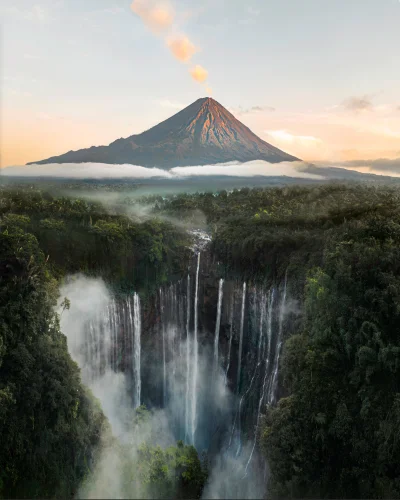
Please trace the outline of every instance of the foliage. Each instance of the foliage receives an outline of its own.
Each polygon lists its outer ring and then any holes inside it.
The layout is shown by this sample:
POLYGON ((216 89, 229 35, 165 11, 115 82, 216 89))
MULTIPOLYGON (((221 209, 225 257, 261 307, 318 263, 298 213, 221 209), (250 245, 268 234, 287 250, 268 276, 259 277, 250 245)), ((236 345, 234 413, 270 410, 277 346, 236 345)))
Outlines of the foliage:
POLYGON ((0 497, 69 497, 73 495, 79 483, 89 469, 93 448, 99 440, 100 434, 105 423, 103 414, 91 395, 81 384, 79 369, 69 356, 65 337, 60 333, 58 316, 52 311, 57 295, 57 287, 35 237, 21 229, 29 221, 20 217, 14 217, 12 226, 9 219, 5 230, 0 233, 0 431, 1 439, 0 462, 0 497))
POLYGON ((286 386, 291 395, 281 400, 277 408, 269 411, 263 428, 262 441, 271 466, 272 475, 271 496, 346 498, 400 498, 400 440, 398 436, 400 400, 400 221, 396 210, 387 218, 375 213, 366 215, 360 220, 348 222, 325 244, 322 266, 310 271, 306 285, 306 319, 303 332, 293 337, 286 343, 283 362, 286 386))
MULTIPOLYGON (((202 212, 213 235, 212 249, 225 274, 253 280, 278 281, 288 272, 291 293, 304 302, 305 318, 296 322, 297 333, 286 341, 281 361, 285 395, 276 408, 268 409, 260 429, 260 440, 271 470, 270 497, 400 498, 400 342, 400 192, 396 188, 337 184, 303 187, 235 190, 231 192, 184 194, 164 198, 155 196, 137 202, 153 206, 152 219, 138 221, 95 203, 53 196, 41 191, 3 188, 0 203, 0 435, 6 436, 0 456, 0 482, 3 496, 69 496, 89 468, 92 446, 97 442, 103 418, 80 385, 79 372, 70 359, 52 307, 57 290, 56 278, 75 271, 99 275, 122 289, 134 288, 150 291, 173 275, 186 270, 188 237, 166 220, 179 218, 195 226, 202 212)), ((165 449, 145 443, 139 448, 139 461, 126 461, 127 478, 137 478, 145 486, 143 494, 199 498, 208 471, 193 448, 182 444, 165 449)), ((140 427, 149 417, 146 409, 140 408, 134 418, 134 427, 140 427)))
POLYGON ((216 194, 180 195, 170 199, 157 201, 158 210, 172 214, 183 213, 190 217, 194 210, 203 210, 213 231, 213 248, 219 260, 225 263, 225 273, 239 273, 247 279, 280 280, 287 269, 292 294, 304 300, 306 316, 303 322, 298 321, 298 332, 286 342, 282 363, 285 396, 276 409, 269 409, 261 427, 261 442, 271 468, 270 497, 383 498, 400 498, 400 441, 398 437, 400 389, 400 191, 387 187, 348 185, 324 185, 311 188, 242 189, 216 194))
POLYGON ((58 197, 36 189, 0 187, 0 224, 4 231, 22 228, 35 236, 49 263, 49 269, 57 278, 69 273, 79 272, 91 275, 100 275, 110 284, 120 291, 138 290, 149 293, 167 280, 168 276, 181 272, 187 263, 188 253, 187 248, 188 238, 184 233, 168 222, 155 219, 137 221, 100 204, 79 199, 68 198, 64 196, 58 197))
POLYGON ((148 498, 200 498, 207 476, 207 472, 205 471, 194 447, 185 445, 182 441, 178 441, 177 446, 173 446, 163 449, 159 446, 151 446, 144 442, 139 448, 137 467, 140 482, 148 498))
MULTIPOLYGON (((158 445, 150 444, 149 440, 145 440, 138 445, 136 461, 130 466, 133 471, 133 478, 140 486, 141 492, 140 496, 144 498, 200 498, 208 475, 206 463, 201 461, 195 448, 184 444, 183 441, 178 441, 176 446, 170 446, 164 449, 158 445)), ((157 425, 157 418, 143 405, 136 408, 133 421, 135 434, 140 440, 140 436, 145 435, 144 430, 157 425)), ((150 441, 154 439, 150 431, 150 441)))

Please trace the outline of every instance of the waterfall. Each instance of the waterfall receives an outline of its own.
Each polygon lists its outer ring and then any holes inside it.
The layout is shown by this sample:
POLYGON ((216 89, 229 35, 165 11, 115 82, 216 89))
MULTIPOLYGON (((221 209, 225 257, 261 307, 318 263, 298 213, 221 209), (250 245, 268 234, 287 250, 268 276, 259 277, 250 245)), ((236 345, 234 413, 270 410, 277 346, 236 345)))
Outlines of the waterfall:
POLYGON ((141 308, 139 295, 135 292, 132 296, 128 296, 118 302, 113 298, 89 319, 83 320, 82 335, 79 346, 71 347, 75 350, 74 355, 78 357, 82 372, 82 380, 91 387, 96 384, 104 377, 108 377, 113 373, 124 373, 131 382, 126 387, 127 392, 126 396, 131 399, 133 408, 140 406, 142 385, 141 374, 141 308))
POLYGON ((197 255, 197 267, 196 272, 195 291, 194 314, 194 328, 193 351, 194 355, 193 358, 193 371, 192 390, 191 427, 192 444, 195 444, 196 421, 197 403, 197 389, 198 367, 198 295, 199 281, 200 259, 200 251, 197 255))
MULTIPOLYGON (((134 293, 132 302, 132 297, 128 297, 126 300, 126 312, 127 332, 129 336, 131 353, 131 360, 133 395, 133 402, 134 408, 140 406, 141 400, 141 316, 140 299, 138 294, 134 293)), ((115 316, 112 312, 114 308, 113 303, 111 305, 111 312, 109 312, 110 320, 110 324, 111 340, 114 333, 112 332, 117 332, 117 325, 115 316)), ((110 352, 110 357, 112 360, 112 353, 113 349, 111 347, 110 352)), ((113 368, 112 363, 110 368, 113 368)))
POLYGON ((165 314, 165 308, 163 300, 163 293, 160 287, 160 308, 162 332, 162 341, 163 363, 163 404, 165 408, 167 400, 167 382, 166 361, 166 353, 165 330, 165 321, 166 323, 165 314))
POLYGON ((134 405, 136 409, 141 403, 141 317, 140 300, 139 296, 136 292, 134 295, 134 357, 134 369, 135 391, 134 405))
MULTIPOLYGON (((242 396, 240 400, 238 412, 237 416, 238 420, 238 446, 236 454, 238 456, 241 450, 242 445, 241 438, 241 415, 243 402, 250 392, 256 379, 257 374, 259 369, 262 362, 261 357, 261 352, 264 336, 264 324, 265 302, 265 294, 261 290, 259 301, 259 316, 260 314, 257 348, 257 363, 254 369, 250 383, 247 388, 245 392, 242 396)), ((255 292, 255 309, 257 304, 257 289, 255 292)))
MULTIPOLYGON (((131 412, 144 401, 151 408, 164 407, 162 414, 168 422, 171 437, 197 446, 199 450, 208 449, 213 453, 219 447, 223 448, 233 463, 242 463, 241 475, 245 471, 254 472, 258 463, 259 432, 266 405, 276 404, 278 395, 279 369, 283 342, 287 336, 286 312, 289 294, 287 278, 276 287, 267 288, 247 282, 235 283, 222 279, 213 279, 213 272, 206 270, 206 259, 203 252, 198 252, 194 257, 190 274, 178 281, 162 286, 148 302, 146 321, 141 317, 143 305, 137 293, 122 299, 110 299, 88 319, 82 337, 82 377, 96 387, 100 394, 107 387, 107 399, 110 388, 115 388, 129 398, 127 408, 131 412), (113 381, 112 373, 120 383, 119 387, 113 381), (105 387, 102 381, 112 381, 105 387)), ((110 409, 118 408, 118 399, 111 400, 110 409)))
MULTIPOLYGON (((127 332, 130 343, 131 355, 131 368, 132 376, 133 398, 133 402, 135 408, 136 406, 136 375, 135 344, 135 333, 134 316, 134 312, 132 313, 131 297, 127 297, 125 301, 126 313, 127 332)), ((135 307, 134 303, 133 310, 135 307)))
POLYGON ((185 409, 185 441, 187 441, 189 437, 189 421, 190 403, 189 399, 190 393, 190 334, 189 330, 190 320, 190 275, 188 275, 187 279, 186 312, 186 386, 185 409))
POLYGON ((225 375, 225 385, 227 385, 228 381, 228 374, 230 366, 231 354, 232 343, 233 333, 233 323, 234 303, 234 293, 233 295, 230 308, 230 314, 229 318, 230 324, 230 333, 229 338, 228 355, 226 368, 225 375))
POLYGON ((241 371, 242 357, 243 341, 244 319, 245 306, 246 292, 246 282, 244 282, 243 285, 242 301, 241 312, 240 333, 239 348, 238 360, 237 383, 237 394, 239 394, 240 386, 241 371))
POLYGON ((221 310, 223 294, 223 286, 224 280, 220 278, 219 283, 218 297, 217 312, 216 325, 215 329, 214 348, 214 373, 218 366, 219 355, 218 351, 219 341, 220 328, 221 318, 221 310))
POLYGON ((170 357, 171 363, 171 368, 168 372, 169 377, 169 384, 168 388, 169 392, 169 396, 175 393, 175 387, 177 368, 177 364, 176 347, 175 349, 177 328, 179 324, 179 318, 177 312, 177 288, 176 284, 169 286, 169 301, 168 310, 169 314, 168 321, 167 340, 168 352, 170 357))
POLYGON ((283 331, 283 326, 285 313, 287 293, 287 273, 285 277, 283 294, 279 310, 279 319, 278 334, 276 343, 276 347, 274 360, 273 373, 269 389, 267 404, 273 404, 276 402, 279 366, 280 354, 283 341, 282 337, 283 331))
POLYGON ((275 289, 273 288, 271 289, 268 295, 267 322, 267 329, 268 347, 267 354, 265 360, 264 376, 258 406, 257 418, 256 423, 254 440, 252 449, 248 460, 245 469, 245 474, 247 474, 247 471, 253 457, 257 441, 258 432, 261 413, 262 405, 266 395, 270 361, 271 357, 272 333, 272 319, 274 303, 275 293, 275 289))

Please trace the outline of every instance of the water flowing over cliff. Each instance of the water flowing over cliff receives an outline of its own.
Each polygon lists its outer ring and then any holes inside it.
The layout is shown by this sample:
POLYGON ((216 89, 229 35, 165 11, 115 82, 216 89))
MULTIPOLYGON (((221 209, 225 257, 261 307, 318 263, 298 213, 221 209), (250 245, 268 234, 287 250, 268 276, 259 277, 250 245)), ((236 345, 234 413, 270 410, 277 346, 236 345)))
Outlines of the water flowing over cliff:
MULTIPOLYGON (((279 396, 279 362, 283 341, 287 333, 287 318, 288 282, 287 277, 279 283, 260 285, 217 277, 207 250, 196 249, 188 275, 163 287, 143 305, 137 293, 121 298, 111 298, 89 318, 85 319, 79 339, 69 340, 70 349, 82 368, 83 379, 113 415, 116 406, 124 399, 126 406, 135 408, 143 404, 149 408, 160 409, 166 414, 173 437, 195 446, 199 452, 206 451, 212 464, 230 463, 229 472, 233 478, 229 484, 217 484, 212 488, 213 475, 211 473, 208 495, 213 498, 246 496, 246 477, 263 468, 257 452, 257 440, 261 416, 267 405, 275 404, 279 396), (119 377, 109 385, 118 396, 110 401, 106 393, 107 379, 111 376, 119 377)), ((120 426, 114 418, 109 418, 116 434, 120 426)))

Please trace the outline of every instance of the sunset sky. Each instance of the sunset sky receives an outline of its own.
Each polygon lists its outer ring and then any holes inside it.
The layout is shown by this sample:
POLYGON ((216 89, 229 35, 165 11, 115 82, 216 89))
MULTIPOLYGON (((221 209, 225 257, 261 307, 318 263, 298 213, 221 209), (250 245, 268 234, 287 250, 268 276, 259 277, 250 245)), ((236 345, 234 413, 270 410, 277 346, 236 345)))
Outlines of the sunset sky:
POLYGON ((226 107, 263 139, 304 160, 332 163, 353 160, 400 159, 400 0, 197 0, 173 0, 169 1, 127 0, 1 0, 0 11, 2 28, 1 59, 1 166, 19 165, 76 149, 102 144, 146 130, 201 97, 210 95, 226 107))

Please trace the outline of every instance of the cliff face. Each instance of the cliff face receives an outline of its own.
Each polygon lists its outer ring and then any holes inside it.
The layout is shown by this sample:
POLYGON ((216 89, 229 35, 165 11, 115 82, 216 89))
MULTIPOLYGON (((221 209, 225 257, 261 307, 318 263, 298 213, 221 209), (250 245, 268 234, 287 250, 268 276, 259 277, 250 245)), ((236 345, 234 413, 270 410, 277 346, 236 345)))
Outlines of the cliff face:
POLYGON ((116 164, 128 163, 148 167, 171 168, 177 166, 202 165, 233 161, 244 162, 255 160, 263 160, 273 163, 284 161, 293 161, 297 159, 262 140, 232 115, 229 111, 216 101, 210 98, 202 98, 192 104, 167 120, 140 134, 116 140, 107 146, 93 147, 76 151, 71 151, 62 155, 31 163, 43 164, 48 163, 70 163, 93 162, 116 164))

